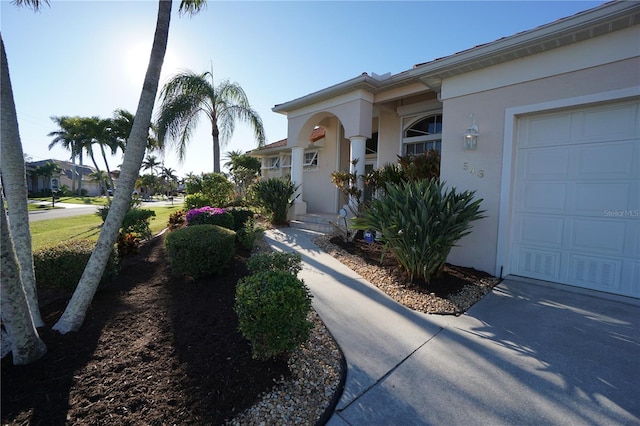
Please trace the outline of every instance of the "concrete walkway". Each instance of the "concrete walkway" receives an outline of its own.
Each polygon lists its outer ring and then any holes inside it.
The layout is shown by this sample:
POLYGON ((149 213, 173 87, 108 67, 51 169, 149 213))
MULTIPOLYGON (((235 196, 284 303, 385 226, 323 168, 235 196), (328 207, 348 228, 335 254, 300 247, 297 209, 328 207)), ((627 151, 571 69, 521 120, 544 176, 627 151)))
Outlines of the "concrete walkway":
POLYGON ((511 424, 603 425, 626 424, 640 425, 640 307, 633 305, 525 283, 505 281, 461 317, 427 315, 403 308, 361 277, 321 250, 310 240, 318 234, 297 229, 286 228, 267 231, 266 241, 277 250, 296 251, 303 256, 304 268, 300 275, 314 295, 313 305, 338 342, 347 360, 348 370, 344 392, 328 425, 488 425, 511 424))

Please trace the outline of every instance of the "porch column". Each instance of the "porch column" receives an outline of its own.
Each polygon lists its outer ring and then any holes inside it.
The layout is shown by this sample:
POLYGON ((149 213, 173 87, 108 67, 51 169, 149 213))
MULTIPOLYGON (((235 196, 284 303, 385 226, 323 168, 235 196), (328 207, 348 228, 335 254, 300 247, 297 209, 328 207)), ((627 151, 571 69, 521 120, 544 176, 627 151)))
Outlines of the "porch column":
MULTIPOLYGON (((360 202, 364 200, 364 190, 365 186, 362 176, 365 172, 366 142, 367 138, 362 136, 353 136, 349 138, 350 140, 350 171, 358 176, 357 187, 361 192, 360 202), (353 164, 356 159, 358 160, 356 164, 353 164)), ((358 207, 354 200, 350 200, 353 207, 358 207)))
POLYGON ((293 146, 291 149, 291 181, 295 186, 299 186, 294 195, 295 198, 294 203, 289 214, 294 216, 299 215, 306 214, 306 204, 303 200, 303 175, 304 153, 304 147, 298 146, 293 146))

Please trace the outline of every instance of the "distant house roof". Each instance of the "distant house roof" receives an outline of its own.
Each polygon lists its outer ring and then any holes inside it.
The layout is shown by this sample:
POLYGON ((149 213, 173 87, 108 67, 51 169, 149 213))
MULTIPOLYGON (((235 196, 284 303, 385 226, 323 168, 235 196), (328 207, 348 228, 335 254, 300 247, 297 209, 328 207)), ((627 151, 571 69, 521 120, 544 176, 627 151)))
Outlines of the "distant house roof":
MULTIPOLYGON (((74 164, 68 161, 65 161, 53 159, 49 159, 32 162, 27 162, 25 165, 27 172, 36 168, 50 163, 54 163, 58 165, 61 169, 61 173, 65 175, 69 178, 72 176, 74 168, 74 164)), ((84 176, 88 176, 90 174, 95 172, 95 170, 92 166, 84 165, 81 166, 77 164, 75 166, 76 173, 81 174, 84 176)))
MULTIPOLYGON (((248 152, 249 154, 253 154, 255 155, 261 153, 278 152, 282 150, 278 148, 283 148, 287 147, 288 143, 288 139, 286 138, 266 145, 248 152)), ((318 141, 324 138, 326 133, 324 127, 318 127, 313 130, 310 136, 309 141, 313 143, 318 141)))

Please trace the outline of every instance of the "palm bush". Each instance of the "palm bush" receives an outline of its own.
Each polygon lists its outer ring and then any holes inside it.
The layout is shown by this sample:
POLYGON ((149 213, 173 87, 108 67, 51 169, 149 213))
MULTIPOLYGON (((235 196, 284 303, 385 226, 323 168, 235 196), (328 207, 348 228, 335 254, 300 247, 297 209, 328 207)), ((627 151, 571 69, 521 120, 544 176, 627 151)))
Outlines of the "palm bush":
POLYGON ((404 182, 399 185, 387 184, 383 197, 371 201, 370 206, 361 212, 360 216, 353 219, 353 228, 358 229, 376 231, 381 234, 380 240, 393 254, 412 280, 418 275, 427 283, 441 273, 451 248, 464 236, 470 233, 470 222, 480 219, 484 217, 479 209, 482 199, 474 200, 475 191, 456 192, 455 188, 445 189, 443 184, 434 179, 429 180, 404 182))
POLYGON ((252 185, 252 191, 258 205, 266 210, 271 217, 270 219, 272 224, 287 224, 287 213, 289 208, 292 204, 294 199, 292 198, 297 188, 289 179, 274 178, 260 181, 252 185))

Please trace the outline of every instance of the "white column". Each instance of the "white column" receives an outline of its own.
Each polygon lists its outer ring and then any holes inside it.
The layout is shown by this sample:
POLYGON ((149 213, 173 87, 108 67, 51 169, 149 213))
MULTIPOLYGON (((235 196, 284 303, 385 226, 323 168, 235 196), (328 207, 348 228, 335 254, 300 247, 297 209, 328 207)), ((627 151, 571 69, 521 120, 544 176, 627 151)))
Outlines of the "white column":
POLYGON ((306 214, 306 204, 303 200, 303 175, 304 153, 304 147, 296 146, 291 148, 291 180, 295 186, 299 186, 293 197, 297 196, 294 201, 292 215, 306 214))
POLYGON ((357 186, 361 193, 360 201, 364 200, 364 181, 362 177, 365 173, 366 149, 366 142, 367 138, 362 136, 354 136, 349 138, 350 140, 350 167, 351 173, 355 173, 358 177, 357 186), (358 160, 356 164, 353 164, 356 159, 358 160))

